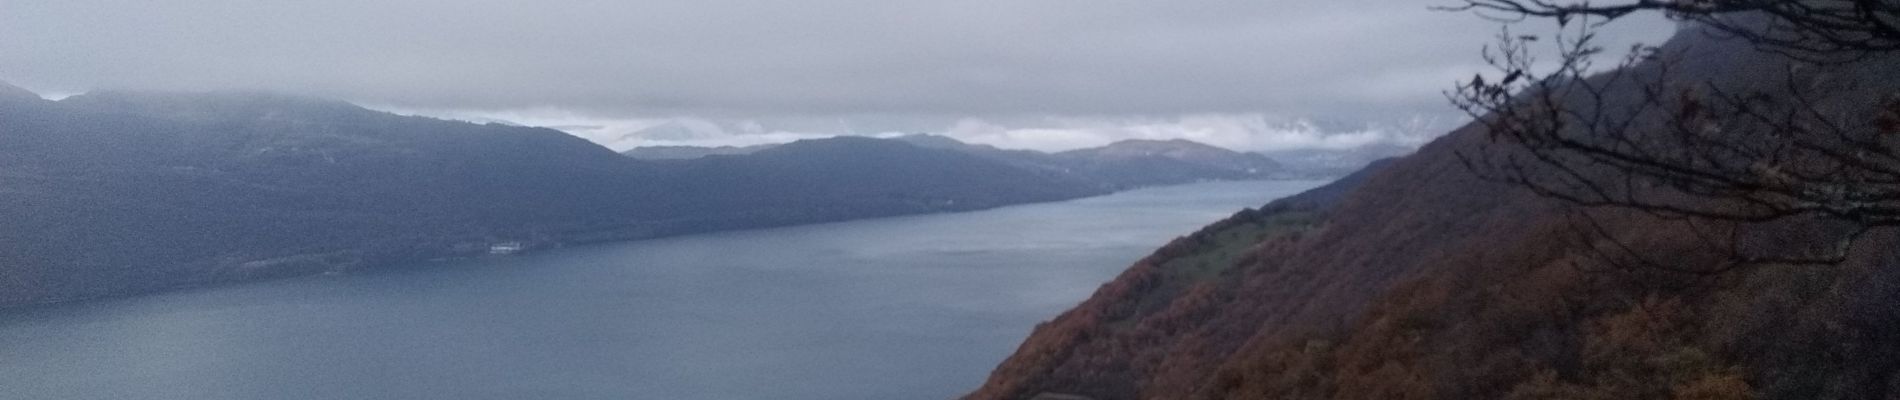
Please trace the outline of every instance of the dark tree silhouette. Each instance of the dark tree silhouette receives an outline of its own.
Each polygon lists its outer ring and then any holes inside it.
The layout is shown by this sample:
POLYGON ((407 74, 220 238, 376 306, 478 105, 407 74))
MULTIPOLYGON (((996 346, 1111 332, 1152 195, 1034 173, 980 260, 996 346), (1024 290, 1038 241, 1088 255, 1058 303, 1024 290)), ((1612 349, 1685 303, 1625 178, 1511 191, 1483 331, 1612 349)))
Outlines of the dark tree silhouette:
POLYGON ((1900 50, 1900 3, 1892 0, 1637 0, 1602 4, 1586 2, 1559 3, 1541 0, 1464 0, 1464 4, 1446 9, 1475 11, 1490 18, 1513 20, 1537 17, 1554 19, 1564 25, 1575 19, 1594 18, 1604 22, 1640 12, 1662 12, 1674 18, 1693 22, 1746 40, 1762 48, 1806 60, 1836 60, 1900 50))
POLYGON ((1900 37, 1895 30, 1897 3, 1891 0, 1764 1, 1744 0, 1639 1, 1613 5, 1557 4, 1536 0, 1469 0, 1456 10, 1476 10, 1489 18, 1552 18, 1561 26, 1555 62, 1543 68, 1530 49, 1541 38, 1506 34, 1483 54, 1501 78, 1477 76, 1447 94, 1454 104, 1474 117, 1489 134, 1480 150, 1459 153, 1468 166, 1485 178, 1514 184, 1577 205, 1587 239, 1610 243, 1597 249, 1611 263, 1673 269, 1668 263, 1651 260, 1604 228, 1594 210, 1633 211, 1691 226, 1701 240, 1729 257, 1719 268, 1682 271, 1708 274, 1760 263, 1829 264, 1845 260, 1857 240, 1871 230, 1900 226, 1900 98, 1891 93, 1890 74, 1876 70, 1868 90, 1818 90, 1816 68, 1850 68, 1900 51, 1900 37), (1634 47, 1618 68, 1597 74, 1592 60, 1604 51, 1593 44, 1596 29, 1609 20, 1642 11, 1663 11, 1702 30, 1743 40, 1757 48, 1790 56, 1788 64, 1743 71, 1710 70, 1708 62, 1685 74, 1683 49, 1634 47), (1745 85, 1716 85, 1700 76, 1713 73, 1750 73, 1745 85), (1801 233, 1797 237, 1753 237, 1764 224, 1801 233))

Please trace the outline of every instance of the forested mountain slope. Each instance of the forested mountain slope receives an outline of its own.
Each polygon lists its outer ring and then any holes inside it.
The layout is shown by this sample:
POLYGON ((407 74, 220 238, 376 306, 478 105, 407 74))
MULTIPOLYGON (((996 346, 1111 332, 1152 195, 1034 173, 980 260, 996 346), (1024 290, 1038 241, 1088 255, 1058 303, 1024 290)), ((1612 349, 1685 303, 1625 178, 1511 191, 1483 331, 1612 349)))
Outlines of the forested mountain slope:
POLYGON ((559 131, 494 124, 481 125, 376 112, 342 102, 260 93, 99 92, 50 102, 18 88, 0 85, 0 221, 0 305, 91 297, 218 282, 342 270, 483 253, 494 243, 519 242, 531 248, 707 231, 928 212, 963 210, 1101 194, 1105 191, 1089 183, 1051 177, 961 153, 915 147, 897 141, 842 139, 795 143, 763 154, 663 163, 637 161, 559 131))
MULTIPOLYGON (((1220 399, 1725 399, 1896 398, 1900 390, 1900 242, 1887 230, 1864 237, 1846 262, 1835 265, 1758 265, 1718 274, 1691 274, 1605 263, 1593 255, 1605 246, 1630 246, 1633 251, 1687 270, 1728 261, 1705 247, 1692 225, 1639 213, 1598 210, 1595 219, 1617 242, 1583 234, 1573 206, 1534 194, 1522 187, 1478 178, 1459 156, 1486 150, 1486 131, 1467 126, 1379 170, 1328 209, 1289 200, 1241 213, 1169 244, 1135 265, 1074 309, 1040 326, 969 398, 1220 399)), ((1870 98, 1900 92, 1900 61, 1888 56, 1853 63, 1797 67, 1793 81, 1829 114, 1870 117, 1881 113, 1870 98)), ((1783 58, 1698 32, 1683 34, 1666 49, 1686 56, 1680 70, 1721 87, 1751 86, 1771 89, 1786 82, 1761 78, 1792 65, 1783 58)), ((1793 241, 1813 233, 1793 228, 1760 227, 1750 234, 1793 241)))

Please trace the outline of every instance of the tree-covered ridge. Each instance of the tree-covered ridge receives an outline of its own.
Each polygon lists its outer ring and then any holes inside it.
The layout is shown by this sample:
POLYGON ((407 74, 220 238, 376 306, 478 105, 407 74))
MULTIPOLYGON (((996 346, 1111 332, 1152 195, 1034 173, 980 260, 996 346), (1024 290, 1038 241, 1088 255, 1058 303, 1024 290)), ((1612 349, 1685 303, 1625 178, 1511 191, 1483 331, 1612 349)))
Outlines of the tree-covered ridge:
MULTIPOLYGON (((1900 329, 1900 255, 1893 230, 1867 230, 1836 263, 1736 262, 1737 248, 1756 254, 1796 254, 1813 243, 1833 243, 1840 226, 1799 221, 1733 225, 1614 204, 1580 204, 1492 174, 1474 157, 1533 157, 1511 149, 1511 137, 1490 132, 1482 121, 1439 140, 1371 176, 1317 218, 1316 227, 1296 237, 1255 241, 1246 263, 1230 267, 1206 295, 1176 298, 1146 314, 1115 313, 1117 304, 1140 303, 1159 291, 1149 266, 1218 255, 1213 246, 1182 254, 1173 244, 1111 283, 1082 305, 1044 325, 970 398, 1023 399, 1051 393, 1098 399, 1474 399, 1814 399, 1885 399, 1900 393, 1900 341, 1892 333, 1900 329), (1125 326, 1164 326, 1168 334, 1135 337, 1120 333, 1125 326)), ((1885 107, 1880 96, 1900 93, 1900 59, 1888 53, 1849 63, 1793 65, 1785 56, 1692 31, 1665 48, 1685 53, 1682 87, 1761 89, 1769 99, 1808 98, 1776 104, 1807 107, 1830 118, 1859 118, 1869 122, 1850 129, 1876 129, 1885 107)), ((1646 93, 1609 83, 1593 109, 1623 110, 1646 93)), ((1701 126, 1724 132, 1756 132, 1758 120, 1732 119, 1701 126)), ((1547 178, 1569 174, 1519 162, 1518 177, 1547 178)), ((1629 129, 1674 132, 1667 119, 1642 119, 1629 129)), ((1636 83, 1660 75, 1651 63, 1632 69, 1636 83)), ((1892 146, 1889 132, 1853 130, 1850 135, 1871 135, 1892 146)), ((1577 165, 1573 157, 1546 164, 1546 168, 1577 165)), ((1784 135, 1747 138, 1793 141, 1784 135)), ((1718 203, 1674 202, 1693 208, 1718 203)))

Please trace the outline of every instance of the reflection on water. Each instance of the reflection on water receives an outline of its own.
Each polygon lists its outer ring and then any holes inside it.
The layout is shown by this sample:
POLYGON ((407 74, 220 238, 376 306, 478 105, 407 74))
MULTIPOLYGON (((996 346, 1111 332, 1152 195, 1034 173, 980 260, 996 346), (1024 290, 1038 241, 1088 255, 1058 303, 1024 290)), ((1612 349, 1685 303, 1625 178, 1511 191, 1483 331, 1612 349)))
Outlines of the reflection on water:
POLYGON ((12 311, 0 315, 0 398, 247 399, 259 398, 390 399, 644 398, 657 399, 942 399, 973 389, 1036 325, 1087 297, 1097 286, 1162 243, 1238 210, 1315 186, 1318 182, 1224 182, 1147 189, 1102 197, 957 214, 929 215, 652 240, 338 276, 312 277, 12 311))

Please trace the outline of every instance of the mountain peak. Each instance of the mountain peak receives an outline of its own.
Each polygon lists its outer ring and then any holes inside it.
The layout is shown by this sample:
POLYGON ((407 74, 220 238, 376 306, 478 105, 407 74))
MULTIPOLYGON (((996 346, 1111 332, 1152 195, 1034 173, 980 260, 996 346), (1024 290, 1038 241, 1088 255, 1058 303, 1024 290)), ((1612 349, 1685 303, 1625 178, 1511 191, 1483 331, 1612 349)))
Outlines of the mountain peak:
POLYGON ((1080 155, 1085 154, 1101 157, 1161 157, 1181 159, 1219 157, 1235 157, 1243 153, 1220 147, 1185 139, 1152 140, 1148 139, 1129 139, 1115 142, 1099 147, 1068 151, 1062 154, 1080 155))
POLYGON ((917 147, 963 151, 990 151, 999 150, 992 146, 972 144, 944 135, 920 133, 916 134, 909 134, 892 137, 888 139, 908 143, 917 147))
POLYGON ((950 137, 942 135, 923 133, 915 133, 913 134, 906 134, 893 137, 889 139, 907 142, 918 145, 936 145, 953 146, 968 145, 966 143, 950 137))
POLYGON ((1160 140, 1152 139, 1128 139, 1114 142, 1102 147, 1105 148, 1125 148, 1190 149, 1214 149, 1228 151, 1233 151, 1218 146, 1181 138, 1160 140))

